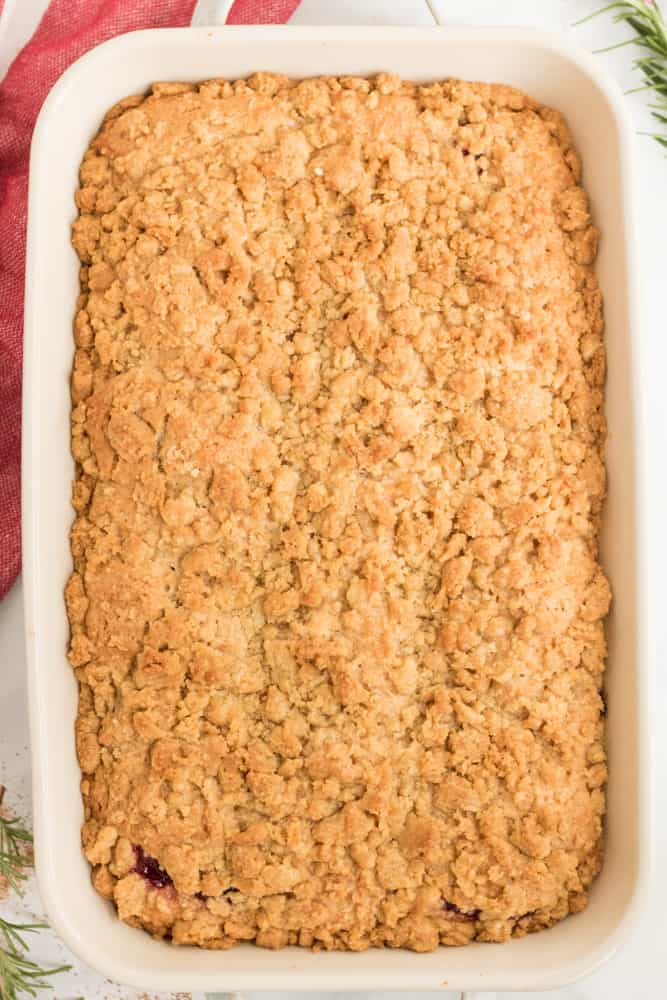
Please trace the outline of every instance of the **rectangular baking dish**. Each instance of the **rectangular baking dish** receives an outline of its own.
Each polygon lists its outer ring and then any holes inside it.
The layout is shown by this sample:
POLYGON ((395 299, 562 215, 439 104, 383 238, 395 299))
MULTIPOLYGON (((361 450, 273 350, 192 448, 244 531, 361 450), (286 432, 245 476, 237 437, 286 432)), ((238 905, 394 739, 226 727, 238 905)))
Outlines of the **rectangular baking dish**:
POLYGON ((586 974, 612 954, 627 935, 648 880, 648 770, 643 609, 641 591, 636 389, 633 365, 633 337, 637 336, 630 135, 621 96, 588 55, 574 49, 562 38, 514 29, 355 28, 250 27, 148 31, 118 37, 88 53, 65 73, 46 100, 35 131, 31 157, 25 333, 23 496, 24 575, 33 767, 37 875, 49 918, 67 945, 86 962, 113 980, 152 990, 517 990, 558 988, 586 974), (68 634, 62 591, 71 567, 68 532, 73 517, 69 499, 73 468, 69 450, 69 378, 73 348, 71 327, 78 287, 78 262, 70 243, 78 165, 106 110, 124 95, 144 91, 151 81, 243 76, 261 68, 300 77, 319 74, 368 74, 385 69, 421 81, 453 76, 514 84, 565 113, 584 163, 585 182, 602 236, 598 272, 605 299, 609 374, 607 388, 609 497, 604 514, 603 559, 616 596, 609 625, 608 732, 610 763, 606 862, 586 910, 547 931, 502 945, 482 944, 421 954, 395 950, 315 954, 295 947, 274 953, 245 945, 223 953, 171 947, 119 922, 111 907, 95 894, 79 844, 82 810, 72 734, 77 702, 76 684, 65 656, 68 634))

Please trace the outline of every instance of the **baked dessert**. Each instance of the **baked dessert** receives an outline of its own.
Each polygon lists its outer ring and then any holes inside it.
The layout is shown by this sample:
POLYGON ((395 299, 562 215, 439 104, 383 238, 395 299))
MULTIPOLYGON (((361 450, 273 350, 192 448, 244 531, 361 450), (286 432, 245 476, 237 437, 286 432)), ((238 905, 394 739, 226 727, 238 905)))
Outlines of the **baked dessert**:
POLYGON ((246 81, 159 85, 112 108, 83 160, 73 241, 82 263, 72 387, 75 521, 71 536, 74 570, 67 587, 72 663, 81 687, 76 736, 85 810, 83 842, 97 891, 115 903, 121 919, 172 941, 224 949, 239 941, 356 950, 378 945, 425 950, 477 940, 498 942, 544 928, 582 907, 601 863, 605 768, 602 684, 609 588, 598 562, 598 519, 605 488, 601 295, 592 267, 597 243, 570 136, 560 115, 510 87, 452 80, 421 86, 389 76, 292 80, 262 72, 246 81))

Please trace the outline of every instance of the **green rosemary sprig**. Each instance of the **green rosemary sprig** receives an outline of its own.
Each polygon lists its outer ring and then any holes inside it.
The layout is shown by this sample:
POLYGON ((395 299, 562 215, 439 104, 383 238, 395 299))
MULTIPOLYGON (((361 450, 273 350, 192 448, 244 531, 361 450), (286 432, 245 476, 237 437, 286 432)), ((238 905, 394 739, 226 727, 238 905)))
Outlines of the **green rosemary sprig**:
POLYGON ((603 52, 630 44, 635 44, 645 50, 645 54, 633 61, 633 67, 641 72, 645 83, 628 92, 651 91, 655 98, 649 105, 653 117, 659 124, 658 130, 652 132, 642 133, 655 139, 663 148, 667 148, 667 27, 660 8, 656 0, 624 0, 624 2, 612 2, 576 23, 581 24, 599 15, 614 11, 613 21, 626 23, 634 30, 634 36, 618 44, 597 51, 603 52))
MULTIPOLYGON (((20 883, 27 878, 27 871, 31 865, 31 853, 32 837, 30 833, 20 825, 19 820, 15 818, 11 819, 0 814, 0 876, 5 879, 11 889, 19 893, 21 887, 20 883)), ((0 805, 4 792, 3 788, 0 797, 0 805)))
MULTIPOLYGON (((0 1000, 17 1000, 21 994, 36 997, 38 991, 52 988, 49 977, 71 969, 68 965, 45 969, 27 958, 28 945, 24 935, 47 928, 47 924, 40 923, 28 924, 17 924, 0 917, 0 1000)), ((11 888, 20 893, 32 862, 32 835, 15 819, 11 819, 0 814, 0 874, 11 888)), ((6 790, 0 784, 0 808, 6 790)))
POLYGON ((14 924, 0 918, 0 934, 4 942, 0 947, 0 1000, 17 1000, 22 993, 35 998, 38 991, 53 988, 48 979, 52 976, 71 969, 67 964, 46 970, 27 958, 28 945, 22 934, 47 928, 48 924, 14 924))

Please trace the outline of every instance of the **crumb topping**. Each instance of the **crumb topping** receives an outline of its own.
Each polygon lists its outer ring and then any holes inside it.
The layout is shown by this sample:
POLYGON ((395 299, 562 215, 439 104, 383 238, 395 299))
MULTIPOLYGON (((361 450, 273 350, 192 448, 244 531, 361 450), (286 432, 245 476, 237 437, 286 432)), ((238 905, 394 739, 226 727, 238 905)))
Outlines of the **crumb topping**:
POLYGON ((97 891, 114 901, 121 919, 177 942, 224 949, 239 941, 353 950, 382 945, 420 950, 524 935, 581 909, 600 863, 606 775, 601 690, 610 589, 598 563, 598 518, 605 489, 601 296, 592 268, 597 242, 569 133, 560 115, 509 87, 451 80, 419 86, 388 75, 303 80, 259 73, 246 81, 160 85, 113 108, 83 159, 72 240, 82 262, 72 389, 74 568, 66 593, 71 629, 70 658, 80 685, 77 737, 85 811, 83 841, 97 891))

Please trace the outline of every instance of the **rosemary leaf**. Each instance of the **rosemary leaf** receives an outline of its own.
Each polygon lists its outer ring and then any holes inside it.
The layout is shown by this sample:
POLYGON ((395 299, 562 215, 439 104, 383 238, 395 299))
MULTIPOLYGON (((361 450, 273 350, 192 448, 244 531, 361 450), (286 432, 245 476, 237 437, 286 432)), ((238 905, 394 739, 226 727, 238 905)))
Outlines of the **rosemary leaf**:
MULTIPOLYGON (((25 935, 45 929, 49 925, 42 923, 15 923, 0 917, 0 1000, 19 1000, 20 996, 36 997, 39 991, 52 989, 50 977, 70 969, 69 964, 45 970, 26 956, 29 948, 25 935)), ((0 813, 0 873, 10 888, 19 893, 32 865, 32 834, 15 819, 8 818, 0 813)), ((0 784, 0 807, 4 798, 5 788, 0 784)))
POLYGON ((607 51, 632 43, 643 49, 647 53, 633 61, 633 67, 643 75, 644 83, 627 92, 652 91, 656 96, 657 101, 649 104, 652 116, 660 123, 660 131, 639 133, 650 136, 667 149, 667 121, 663 112, 667 112, 667 26, 657 0, 624 0, 624 2, 610 3, 577 22, 581 24, 599 15, 610 13, 614 22, 627 24, 635 33, 634 37, 599 51, 607 51))
MULTIPOLYGON (((20 892, 21 884, 27 877, 28 871, 32 863, 31 849, 32 845, 32 837, 29 831, 22 827, 18 819, 5 817, 0 811, 0 875, 13 891, 20 892)), ((0 785, 0 808, 4 797, 4 787, 0 785)))

